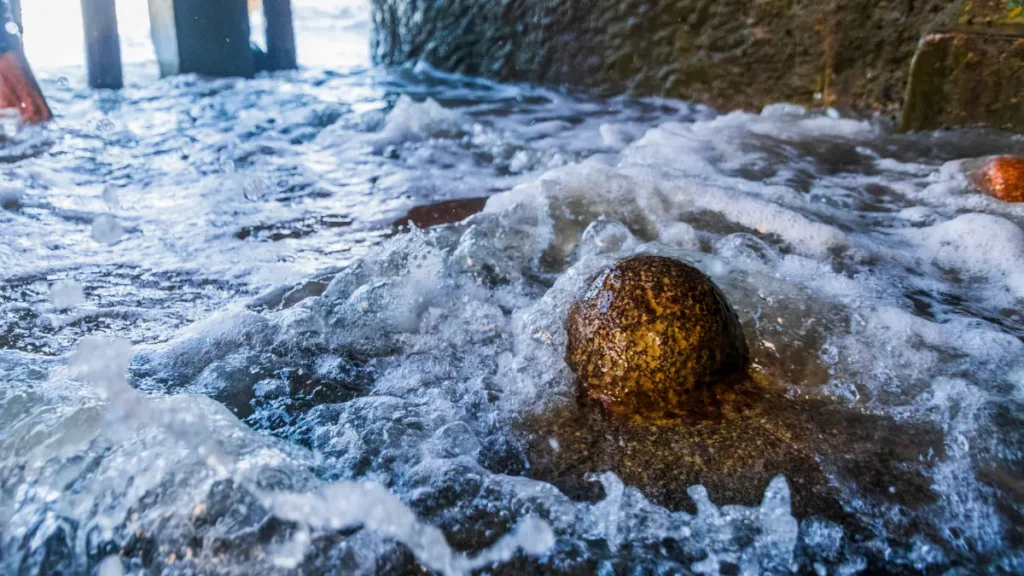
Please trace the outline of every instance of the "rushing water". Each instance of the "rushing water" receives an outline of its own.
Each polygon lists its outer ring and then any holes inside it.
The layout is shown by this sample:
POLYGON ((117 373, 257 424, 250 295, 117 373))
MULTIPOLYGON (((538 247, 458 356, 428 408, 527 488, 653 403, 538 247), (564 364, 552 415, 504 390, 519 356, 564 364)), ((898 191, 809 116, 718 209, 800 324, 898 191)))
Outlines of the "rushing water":
MULTIPOLYGON (((999 571, 1024 571, 1024 210, 971 192, 965 172, 983 155, 1024 151, 1021 138, 975 130, 900 136, 885 122, 784 106, 728 115, 678 101, 591 98, 564 92, 447 76, 425 66, 391 71, 346 64, 242 81, 180 77, 136 85, 116 94, 85 91, 56 72, 40 74, 58 119, 45 129, 5 123, 0 157, 0 573, 287 573, 404 574, 421 568, 442 573, 708 574, 999 571), (671 255, 698 265, 721 285, 740 314, 753 357, 750 380, 718 398, 705 415, 678 427, 614 421, 582 402, 564 360, 564 316, 570 301, 602 266, 636 251, 671 255)), ((299 31, 324 42, 343 33, 365 38, 365 21, 335 26, 300 14, 299 31)))

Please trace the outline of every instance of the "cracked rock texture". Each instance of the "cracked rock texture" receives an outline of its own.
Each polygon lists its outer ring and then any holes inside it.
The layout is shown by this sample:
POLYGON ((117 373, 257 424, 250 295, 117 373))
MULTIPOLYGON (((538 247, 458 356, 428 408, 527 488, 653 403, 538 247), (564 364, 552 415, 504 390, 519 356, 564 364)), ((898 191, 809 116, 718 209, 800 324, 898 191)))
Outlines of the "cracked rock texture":
POLYGON ((512 81, 582 88, 603 95, 627 93, 699 100, 721 109, 759 109, 765 104, 782 101, 808 105, 838 105, 864 112, 898 112, 903 97, 912 56, 923 34, 957 25, 960 2, 928 0, 373 0, 374 24, 373 55, 378 64, 396 65, 423 60, 442 70, 512 81))

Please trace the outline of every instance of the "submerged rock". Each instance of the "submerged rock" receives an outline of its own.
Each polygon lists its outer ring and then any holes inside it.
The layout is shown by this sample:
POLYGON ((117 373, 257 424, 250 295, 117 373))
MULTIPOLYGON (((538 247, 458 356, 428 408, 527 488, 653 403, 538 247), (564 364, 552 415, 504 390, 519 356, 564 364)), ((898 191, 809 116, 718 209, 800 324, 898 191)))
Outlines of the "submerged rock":
POLYGON ((1003 156, 992 159, 972 175, 975 185, 979 187, 983 193, 996 199, 1014 203, 1024 202, 1024 157, 1003 156))
POLYGON ((685 425, 670 426, 632 419, 608 418, 595 406, 566 403, 524 418, 521 425, 530 438, 523 449, 530 468, 516 472, 552 484, 574 500, 597 501, 605 497, 600 486, 592 481, 594 471, 609 471, 659 505, 692 513, 697 511, 686 489, 697 484, 705 487, 712 501, 752 506, 758 503, 773 478, 782 474, 791 485, 793 513, 797 518, 821 517, 844 525, 853 532, 866 534, 878 530, 866 510, 845 508, 844 503, 853 494, 863 503, 884 506, 897 503, 912 511, 933 505, 939 496, 933 485, 931 468, 945 455, 943 432, 932 424, 904 422, 812 395, 793 395, 772 383, 741 379, 732 387, 715 387, 691 401, 685 425))
POLYGON ((709 278, 695 268, 671 258, 643 255, 622 260, 596 277, 585 295, 571 306, 568 315, 566 361, 581 382, 588 397, 599 401, 611 412, 656 417, 684 414, 691 394, 707 385, 743 372, 748 352, 737 317, 722 294, 709 278))

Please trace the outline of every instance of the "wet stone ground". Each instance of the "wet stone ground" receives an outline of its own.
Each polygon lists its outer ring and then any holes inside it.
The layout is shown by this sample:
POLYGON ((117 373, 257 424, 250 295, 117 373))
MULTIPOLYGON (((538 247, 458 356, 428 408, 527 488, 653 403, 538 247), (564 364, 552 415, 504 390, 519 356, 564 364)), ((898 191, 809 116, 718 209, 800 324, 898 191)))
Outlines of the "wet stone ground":
MULTIPOLYGON (((441 74, 424 65, 394 71, 336 64, 245 81, 183 77, 142 83, 117 94, 89 92, 49 71, 39 73, 58 120, 44 129, 5 124, 0 158, 0 572, 16 574, 411 574, 784 574, 1019 572, 1023 570, 1024 388, 1024 211, 974 192, 967 169, 989 154, 1024 153, 1020 136, 974 130, 900 135, 884 120, 776 105, 759 114, 725 113, 671 100, 610 99, 441 74), (687 261, 712 278, 735 308, 751 353, 747 376, 703 390, 674 424, 608 415, 583 394, 565 361, 567 309, 598 272, 637 252, 687 261)), ((334 14, 350 33, 365 33, 365 19, 334 14)))

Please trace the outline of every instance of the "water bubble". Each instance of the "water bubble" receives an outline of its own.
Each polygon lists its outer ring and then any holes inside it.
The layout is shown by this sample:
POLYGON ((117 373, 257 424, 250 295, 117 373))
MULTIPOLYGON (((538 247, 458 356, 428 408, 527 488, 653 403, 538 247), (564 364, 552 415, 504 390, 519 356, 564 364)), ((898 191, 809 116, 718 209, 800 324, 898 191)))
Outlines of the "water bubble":
POLYGON ((435 456, 443 458, 453 458, 461 456, 472 456, 481 449, 479 442, 468 425, 463 422, 459 421, 443 427, 435 433, 434 442, 431 450, 435 456))
POLYGON ((105 214, 96 218, 93 223, 92 230, 92 238, 96 241, 104 244, 111 245, 115 244, 121 237, 124 233, 124 229, 114 216, 105 214))
POLYGON ((96 572, 97 576, 122 576, 124 573, 123 567, 119 556, 115 555, 112 555, 105 558, 99 565, 96 572))
POLYGON ((81 340, 72 356, 69 366, 73 374, 79 375, 89 382, 98 386, 101 397, 115 399, 133 392, 127 381, 127 371, 134 353, 132 344, 126 340, 89 336, 81 340))
POLYGON ((746 233, 735 233, 723 237, 714 243, 714 250, 716 254, 733 263, 756 268, 761 267, 772 268, 778 264, 779 256, 775 249, 756 236, 746 233))
POLYGON ((112 210, 116 210, 120 208, 118 193, 115 188, 108 186, 104 188, 102 196, 105 204, 112 210))
POLYGON ((683 222, 672 222, 659 227, 658 240, 662 243, 672 247, 690 250, 695 250, 699 249, 700 243, 699 236, 696 230, 691 226, 683 222))
POLYGON ((105 118, 99 121, 98 121, 95 127, 97 132, 102 133, 109 133, 115 131, 117 127, 115 123, 109 119, 105 118))
POLYGON ((50 288, 50 300, 55 309, 64 310, 69 309, 85 302, 84 292, 82 287, 79 283, 72 280, 64 280, 54 283, 50 288))
POLYGON ((23 190, 16 188, 0 188, 0 208, 9 210, 13 210, 20 207, 23 196, 23 190))
POLYGON ((242 184, 242 194, 247 200, 254 201, 260 201, 269 196, 272 191, 272 182, 267 178, 260 175, 246 177, 242 184))
POLYGON ((638 246, 639 242, 625 225, 617 221, 598 219, 593 222, 584 230, 576 250, 578 258, 616 252, 632 250, 638 246))

